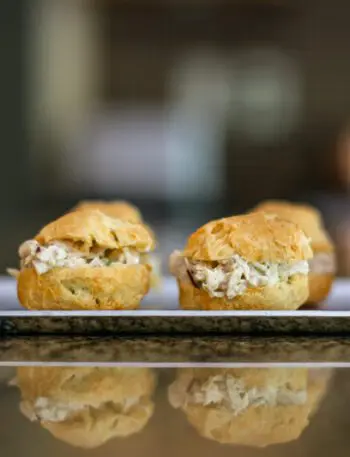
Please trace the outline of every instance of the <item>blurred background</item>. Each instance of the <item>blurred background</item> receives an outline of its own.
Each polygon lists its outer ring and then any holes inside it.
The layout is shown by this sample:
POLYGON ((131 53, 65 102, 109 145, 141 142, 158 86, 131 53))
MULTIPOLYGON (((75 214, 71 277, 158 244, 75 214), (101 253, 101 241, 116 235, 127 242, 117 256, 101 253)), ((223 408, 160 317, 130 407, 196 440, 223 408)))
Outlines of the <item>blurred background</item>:
POLYGON ((346 0, 325 1, 251 0, 3 0, 0 5, 1 37, 0 107, 1 123, 2 176, 0 182, 0 223, 1 270, 17 264, 17 246, 22 240, 32 237, 42 225, 59 216, 83 198, 123 198, 139 205, 146 219, 158 232, 164 258, 173 249, 181 246, 189 233, 208 219, 245 211, 265 198, 283 198, 315 204, 322 212, 339 251, 339 274, 350 275, 350 27, 350 3, 346 0))

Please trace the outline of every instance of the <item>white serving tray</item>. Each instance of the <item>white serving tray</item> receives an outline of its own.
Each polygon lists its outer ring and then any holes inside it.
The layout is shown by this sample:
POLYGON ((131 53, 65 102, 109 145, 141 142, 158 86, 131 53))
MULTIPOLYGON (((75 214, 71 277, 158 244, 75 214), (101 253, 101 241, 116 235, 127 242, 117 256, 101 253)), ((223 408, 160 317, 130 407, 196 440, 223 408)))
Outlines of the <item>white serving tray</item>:
POLYGON ((0 278, 0 335, 15 334, 19 335, 42 334, 178 334, 198 334, 202 333, 223 334, 350 334, 350 280, 338 279, 328 300, 316 309, 304 309, 293 311, 187 311, 179 309, 176 282, 171 278, 164 278, 162 290, 151 292, 144 300, 140 310, 124 311, 32 311, 21 308, 16 298, 16 285, 13 279, 5 277, 0 278))

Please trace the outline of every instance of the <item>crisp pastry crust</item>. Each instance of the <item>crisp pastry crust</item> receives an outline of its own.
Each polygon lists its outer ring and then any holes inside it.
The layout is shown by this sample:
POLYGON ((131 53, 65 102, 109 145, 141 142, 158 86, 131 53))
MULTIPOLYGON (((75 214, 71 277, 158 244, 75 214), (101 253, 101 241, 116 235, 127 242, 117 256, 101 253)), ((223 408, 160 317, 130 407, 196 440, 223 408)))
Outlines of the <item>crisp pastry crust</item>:
POLYGON ((216 261, 227 259, 237 254, 250 262, 285 262, 289 263, 311 259, 312 251, 304 233, 293 223, 262 212, 257 212, 250 214, 221 219, 209 222, 190 236, 183 255, 193 260, 216 261))
POLYGON ((256 207, 253 211, 262 211, 268 213, 275 214, 283 219, 289 220, 297 224, 311 240, 311 245, 315 255, 320 252, 333 252, 334 248, 333 244, 323 225, 321 213, 315 208, 311 206, 303 204, 296 204, 284 201, 272 200, 263 202, 256 207))
POLYGON ((321 395, 317 381, 309 382, 307 369, 292 369, 277 368, 271 369, 182 369, 178 371, 176 380, 169 390, 169 401, 175 407, 180 407, 185 414, 188 420, 201 436, 223 444, 231 444, 263 447, 273 444, 289 442, 298 438, 309 423, 310 417, 319 403, 321 395), (208 377, 227 375, 243 383, 245 392, 255 392, 262 388, 268 393, 275 389, 284 388, 295 392, 304 390, 306 394, 306 400, 298 404, 279 404, 247 403, 245 408, 239 413, 235 413, 223 404, 213 402, 202 404, 186 400, 182 405, 174 404, 174 393, 170 389, 179 388, 181 396, 181 382, 185 384, 182 390, 186 390, 186 385, 192 386, 198 381, 202 384, 208 377))
POLYGON ((334 274, 317 274, 309 273, 309 296, 307 300, 307 304, 316 304, 325 300, 329 294, 331 290, 333 284, 334 278, 334 274))
POLYGON ((126 221, 119 219, 110 218, 98 210, 88 210, 69 213, 54 221, 44 227, 34 239, 41 244, 46 244, 55 241, 67 241, 72 243, 78 245, 80 251, 87 252, 97 248, 106 249, 121 249, 127 247, 131 247, 140 252, 148 252, 155 248, 155 241, 152 235, 146 227, 142 224, 132 224, 126 221))
POLYGON ((21 392, 22 399, 21 410, 30 420, 38 420, 42 426, 48 430, 56 437, 74 446, 86 448, 93 448, 101 445, 112 438, 128 436, 139 431, 146 425, 154 410, 154 405, 151 399, 156 384, 154 372, 147 368, 113 368, 81 367, 20 367, 17 371, 17 384, 21 392), (56 417, 54 410, 67 406, 67 417, 61 421, 56 417), (53 417, 50 421, 44 417, 52 411, 53 417), (44 405, 44 410, 39 409, 44 405))
MULTIPOLYGON (((143 222, 143 219, 140 211, 133 205, 125 201, 113 201, 109 202, 103 201, 94 200, 90 201, 81 201, 72 211, 76 211, 97 210, 112 218, 116 218, 130 223, 141 224, 148 231, 150 238, 154 239, 153 248, 156 240, 155 234, 151 227, 143 222)), ((149 264, 152 265, 151 288, 161 288, 161 280, 160 263, 158 256, 154 255, 149 258, 149 264)))
POLYGON ((151 267, 147 265, 122 265, 113 267, 91 268, 56 268, 51 270, 43 275, 38 275, 33 268, 22 269, 17 280, 17 288, 19 300, 23 306, 29 309, 68 310, 111 310, 134 309, 138 307, 141 300, 149 292, 151 277, 151 267))
POLYGON ((120 200, 113 201, 91 200, 79 202, 77 206, 73 208, 73 211, 79 211, 89 209, 93 209, 98 210, 110 217, 115 218, 121 219, 133 223, 142 223, 143 219, 141 213, 136 206, 133 205, 128 202, 120 200))
POLYGON ((119 200, 107 202, 108 201, 93 200, 89 201, 81 201, 77 206, 72 209, 72 212, 75 211, 98 210, 107 216, 116 219, 120 219, 127 222, 135 224, 142 224, 145 229, 149 231, 151 237, 155 239, 155 235, 151 227, 147 225, 144 221, 141 213, 137 207, 133 205, 128 202, 119 200))
MULTIPOLYGON (((257 206, 254 210, 262 211, 273 214, 291 221, 297 224, 311 240, 311 245, 314 252, 314 259, 315 263, 319 255, 325 255, 334 256, 334 246, 323 225, 321 213, 313 207, 308 205, 295 204, 284 201, 266 201, 257 206)), ((311 304, 315 304, 325 299, 329 295, 334 278, 335 271, 316 274, 312 272, 313 268, 310 268, 309 279, 309 297, 307 302, 311 304)), ((333 268, 336 269, 336 264, 333 268)))
POLYGON ((211 297, 205 290, 198 288, 189 280, 178 280, 178 284, 180 293, 179 298, 180 304, 183 309, 202 310, 242 310, 246 309, 255 310, 291 310, 298 309, 307 300, 309 293, 308 276, 297 274, 292 277, 286 282, 281 282, 277 285, 252 288, 248 288, 243 294, 230 299, 226 297, 211 297))

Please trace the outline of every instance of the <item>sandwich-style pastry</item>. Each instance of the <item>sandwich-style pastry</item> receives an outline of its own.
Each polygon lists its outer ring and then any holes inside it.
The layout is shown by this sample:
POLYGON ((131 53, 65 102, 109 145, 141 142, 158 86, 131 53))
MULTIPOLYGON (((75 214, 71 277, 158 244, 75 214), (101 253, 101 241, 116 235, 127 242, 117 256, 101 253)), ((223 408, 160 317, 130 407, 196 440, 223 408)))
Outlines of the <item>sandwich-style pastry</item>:
POLYGON ((30 421, 37 421, 55 437, 73 446, 84 448, 95 448, 102 445, 113 438, 130 436, 142 430, 148 422, 154 411, 154 404, 152 398, 155 387, 155 375, 149 368, 108 368, 86 367, 19 367, 15 381, 21 392, 20 410, 30 421))
MULTIPOLYGON (((143 224, 145 228, 149 231, 151 236, 155 239, 155 235, 153 231, 144 221, 140 210, 132 204, 128 202, 120 200, 111 201, 93 200, 86 200, 78 203, 72 210, 73 211, 98 210, 110 217, 120 219, 132 223, 136 223, 143 224)), ((152 267, 151 283, 152 287, 159 287, 161 282, 161 264, 158 255, 153 253, 148 255, 148 262, 152 267)))
POLYGON ((170 257, 170 270, 177 279, 180 292, 180 305, 186 309, 226 310, 235 309, 296 309, 305 302, 309 294, 308 281, 309 266, 307 261, 312 258, 312 250, 305 234, 294 223, 282 220, 275 216, 259 212, 251 214, 216 220, 208 223, 191 235, 183 252, 175 252, 170 257))
POLYGON ((21 268, 17 275, 18 297, 23 306, 30 309, 77 309, 90 310, 103 309, 108 310, 137 308, 141 300, 149 290, 152 267, 148 264, 146 255, 154 248, 154 240, 149 231, 141 224, 135 224, 109 217, 97 210, 86 210, 67 214, 44 227, 35 238, 22 244, 19 249, 21 268))
POLYGON ((336 262, 334 246, 324 227, 321 215, 317 209, 307 205, 295 204, 282 201, 267 201, 262 203, 254 210, 263 211, 267 213, 275 214, 281 218, 294 222, 304 231, 306 235, 311 241, 311 245, 315 256, 309 261, 309 288, 310 290, 307 302, 314 304, 324 300, 330 292, 336 271, 336 262))
POLYGON ((182 410, 191 424, 198 432, 202 436, 220 443, 260 447, 297 440, 307 426, 310 418, 319 405, 321 390, 314 378, 310 383, 308 369, 275 368, 265 369, 260 368, 236 369, 215 369, 190 368, 178 370, 175 382, 169 387, 168 396, 171 405, 182 410))
POLYGON ((73 211, 79 211, 88 209, 91 210, 91 209, 98 210, 110 217, 120 219, 127 221, 131 223, 143 223, 143 219, 141 213, 137 207, 128 202, 120 200, 112 201, 90 200, 79 202, 77 206, 73 208, 73 211))

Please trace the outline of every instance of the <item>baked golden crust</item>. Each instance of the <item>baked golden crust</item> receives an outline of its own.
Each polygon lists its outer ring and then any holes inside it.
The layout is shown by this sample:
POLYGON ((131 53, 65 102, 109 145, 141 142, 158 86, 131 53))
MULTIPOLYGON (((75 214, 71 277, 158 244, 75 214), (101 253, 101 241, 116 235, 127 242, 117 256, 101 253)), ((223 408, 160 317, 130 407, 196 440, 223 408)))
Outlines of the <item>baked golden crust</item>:
POLYGON ((243 294, 230 299, 226 297, 211 297, 205 290, 195 287, 190 280, 178 280, 179 292, 180 292, 179 299, 181 308, 195 310, 243 310, 247 309, 252 310, 291 310, 298 309, 307 299, 309 295, 308 275, 297 274, 290 278, 289 281, 281 282, 273 286, 269 286, 249 288, 243 294))
POLYGON ((250 214, 221 219, 209 222, 191 235, 183 254, 192 260, 213 261, 218 261, 230 258, 236 253, 249 262, 285 262, 290 263, 312 258, 312 252, 305 234, 293 223, 262 212, 257 212, 250 214))
POLYGON ((86 209, 85 210, 69 213, 52 222, 44 227, 34 239, 43 245, 55 241, 67 241, 75 244, 83 252, 90 252, 93 248, 108 249, 121 249, 127 247, 133 248, 140 252, 147 252, 153 249, 155 245, 154 238, 148 229, 142 224, 134 224, 118 219, 111 218, 97 210, 86 209))
POLYGON ((143 219, 141 213, 137 207, 133 205, 128 202, 120 200, 112 201, 92 200, 88 200, 79 202, 77 206, 74 207, 72 211, 80 211, 88 209, 98 210, 110 217, 124 220, 131 223, 142 223, 143 219))
POLYGON ((323 225, 321 213, 315 208, 309 205, 301 204, 296 204, 285 201, 271 200, 260 203, 253 211, 261 211, 279 216, 280 218, 292 221, 300 227, 311 240, 311 245, 315 255, 320 252, 332 252, 334 248, 333 244, 323 225))
POLYGON ((334 274, 319 274, 309 273, 309 296, 306 303, 312 304, 316 304, 325 300, 329 294, 331 290, 334 279, 334 274))
POLYGON ((89 448, 100 446, 111 438, 128 436, 139 431, 146 425, 154 410, 154 405, 151 398, 155 388, 156 379, 153 371, 147 368, 109 368, 87 367, 20 367, 17 371, 17 383, 22 395, 21 409, 24 414, 32 420, 40 420, 41 425, 48 430, 56 437, 74 446, 89 448), (81 405, 81 408, 72 409, 67 418, 60 421, 44 420, 36 415, 36 403, 39 399, 47 401, 46 409, 65 406, 81 405))
POLYGON ((109 217, 116 219, 120 219, 127 222, 135 224, 142 224, 149 233, 152 238, 155 239, 155 235, 154 232, 150 226, 144 223, 141 213, 137 207, 125 201, 120 200, 107 202, 107 201, 92 200, 90 201, 82 201, 75 207, 71 210, 74 211, 97 210, 101 212, 109 217))
POLYGON ((29 309, 68 310, 105 310, 134 309, 138 307, 140 302, 149 290, 151 278, 151 269, 149 265, 123 265, 111 267, 91 268, 56 268, 51 270, 43 275, 38 275, 33 268, 21 269, 17 282, 17 289, 19 301, 25 307, 29 309))
POLYGON ((232 444, 262 447, 273 444, 288 442, 297 439, 308 425, 310 416, 314 411, 320 400, 319 387, 316 382, 309 383, 307 369, 298 369, 274 368, 269 369, 182 369, 178 371, 175 384, 183 379, 185 385, 197 380, 203 382, 210 377, 224 375, 229 375, 242 382, 246 390, 253 389, 271 389, 283 387, 296 391, 303 390, 307 392, 306 402, 301 404, 267 405, 261 404, 249 405, 237 415, 222 404, 210 404, 206 405, 186 402, 180 406, 188 420, 201 436, 223 444, 232 444))

